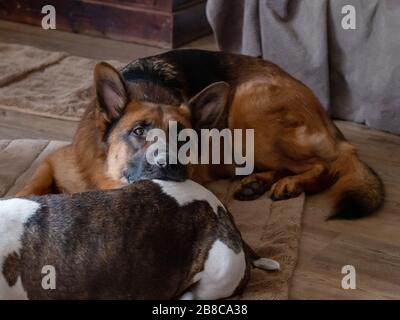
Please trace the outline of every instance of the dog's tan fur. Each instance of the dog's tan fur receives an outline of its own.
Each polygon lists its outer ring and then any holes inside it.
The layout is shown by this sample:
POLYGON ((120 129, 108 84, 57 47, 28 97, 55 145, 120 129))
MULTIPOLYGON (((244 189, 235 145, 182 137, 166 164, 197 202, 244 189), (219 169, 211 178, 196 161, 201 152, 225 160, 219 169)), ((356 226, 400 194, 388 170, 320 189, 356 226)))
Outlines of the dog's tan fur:
MULTIPOLYGON (((221 92, 221 96, 226 94, 227 112, 225 127, 232 129, 242 129, 253 128, 255 135, 255 173, 243 179, 236 194, 239 199, 248 200, 252 198, 243 196, 243 189, 248 188, 271 190, 271 197, 278 200, 298 195, 302 192, 315 193, 331 186, 331 194, 336 213, 362 208, 363 214, 373 211, 382 203, 383 191, 379 178, 359 160, 355 148, 347 141, 327 115, 311 90, 275 65, 261 60, 238 56, 231 56, 235 79, 231 81, 228 93, 221 92), (346 194, 352 194, 352 201, 348 201, 346 194)), ((109 147, 105 148, 101 139, 106 129, 107 123, 103 114, 94 104, 87 110, 71 145, 51 154, 40 167, 31 181, 18 195, 25 196, 34 194, 39 195, 51 192, 79 192, 94 189, 104 189, 120 187, 124 184, 120 177, 122 168, 127 159, 123 144, 112 137, 130 126, 137 120, 150 117, 164 129, 169 120, 179 120, 189 127, 191 118, 190 106, 184 104, 179 107, 168 105, 162 105, 162 113, 156 112, 157 108, 151 103, 139 100, 128 102, 124 112, 114 128, 109 139, 109 147)), ((233 176, 233 166, 195 165, 190 176, 201 184, 220 177, 233 176)), ((96 75, 102 67, 98 66, 96 75)))

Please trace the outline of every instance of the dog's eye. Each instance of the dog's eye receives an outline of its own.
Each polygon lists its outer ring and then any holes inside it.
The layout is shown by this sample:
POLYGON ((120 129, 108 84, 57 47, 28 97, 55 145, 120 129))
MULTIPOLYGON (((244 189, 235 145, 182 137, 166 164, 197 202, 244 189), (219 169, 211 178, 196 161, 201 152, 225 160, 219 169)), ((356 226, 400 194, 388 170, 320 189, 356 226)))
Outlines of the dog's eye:
POLYGON ((136 136, 141 136, 145 133, 145 129, 142 127, 137 127, 132 130, 132 134, 136 136))

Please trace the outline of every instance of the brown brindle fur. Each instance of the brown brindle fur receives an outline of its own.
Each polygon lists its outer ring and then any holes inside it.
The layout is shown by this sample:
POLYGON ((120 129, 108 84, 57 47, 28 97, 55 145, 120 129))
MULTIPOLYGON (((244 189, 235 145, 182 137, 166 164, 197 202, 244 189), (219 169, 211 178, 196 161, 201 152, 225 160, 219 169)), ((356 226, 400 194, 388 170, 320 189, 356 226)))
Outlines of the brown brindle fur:
MULTIPOLYGON (((166 83, 175 77, 178 82, 182 80, 180 95, 170 95, 158 84, 146 78, 143 82, 130 82, 125 79, 125 85, 131 97, 133 89, 139 98, 128 103, 123 114, 112 132, 120 132, 132 125, 136 120, 150 117, 164 129, 168 120, 178 120, 197 129, 199 125, 195 115, 200 107, 192 108, 189 99, 198 91, 197 82, 211 83, 217 81, 224 81, 230 85, 225 104, 213 125, 218 128, 243 129, 251 128, 255 130, 255 173, 243 179, 236 193, 236 197, 242 200, 251 200, 270 189, 272 199, 279 200, 295 196, 302 192, 316 193, 332 185, 331 197, 335 214, 348 216, 365 214, 375 210, 383 201, 383 188, 378 177, 359 160, 355 149, 343 136, 325 112, 318 100, 310 89, 270 62, 244 56, 189 50, 171 52, 157 57, 157 72, 162 74, 164 61, 166 83), (199 58, 188 58, 193 64, 211 60, 210 64, 186 72, 185 78, 183 58, 191 55, 199 58), (156 99, 169 102, 161 105, 162 113, 144 98, 150 91, 152 87, 156 99), (174 60, 174 55, 178 55, 180 59, 174 60)), ((51 154, 38 170, 32 181, 18 194, 22 196, 35 194, 39 195, 53 191, 74 192, 96 189, 117 188, 125 183, 120 178, 121 167, 127 160, 123 144, 110 137, 109 147, 104 147, 102 137, 106 129, 106 123, 100 111, 92 106, 84 115, 72 145, 51 154)), ((218 177, 234 176, 234 166, 194 165, 191 172, 192 179, 203 184, 218 177)), ((125 69, 133 68, 131 63, 125 69)))
POLYGON ((230 213, 219 205, 215 212, 207 200, 193 200, 183 205, 179 204, 174 197, 166 194, 156 182, 146 180, 133 183, 116 190, 101 190, 90 192, 28 197, 29 200, 37 202, 40 206, 24 225, 21 241, 21 248, 7 256, 0 271, 10 287, 14 286, 19 276, 29 299, 176 299, 199 281, 196 277, 203 269, 213 244, 218 240, 237 254, 243 251, 245 268, 242 278, 234 293, 239 294, 243 290, 249 279, 252 262, 260 258, 242 239, 230 213), (44 290, 42 286, 43 277, 42 267, 50 264, 56 271, 56 288, 52 290, 44 290))

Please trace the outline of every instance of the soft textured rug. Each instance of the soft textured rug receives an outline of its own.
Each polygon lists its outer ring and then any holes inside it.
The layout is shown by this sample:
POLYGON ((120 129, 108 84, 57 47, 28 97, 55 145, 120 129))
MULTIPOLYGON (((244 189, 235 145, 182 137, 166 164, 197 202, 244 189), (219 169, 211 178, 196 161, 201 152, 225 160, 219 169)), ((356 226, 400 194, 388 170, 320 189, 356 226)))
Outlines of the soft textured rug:
POLYGON ((288 299, 289 295, 289 288, 290 280, 296 265, 298 253, 298 247, 301 231, 301 219, 303 211, 304 199, 304 195, 293 199, 283 201, 273 202, 266 194, 254 201, 238 201, 233 198, 233 193, 238 182, 234 182, 223 180, 212 183, 208 186, 221 200, 233 215, 236 224, 241 232, 244 239, 261 256, 271 258, 280 262, 281 266, 281 270, 277 272, 267 272, 253 268, 251 275, 251 279, 244 293, 240 298, 256 300, 263 299, 288 299))
MULTIPOLYGON (((92 94, 92 80, 93 68, 97 61, 80 57, 70 56, 65 53, 46 51, 23 45, 0 43, 0 109, 13 110, 51 117, 72 120, 79 120, 85 109, 90 102, 92 94)), ((106 61, 119 69, 123 64, 117 61, 106 61)))
MULTIPOLYGON (((235 298, 248 299, 287 299, 289 294, 289 284, 297 261, 298 247, 301 229, 301 219, 303 210, 304 196, 289 200, 276 202, 272 202, 266 194, 257 200, 245 202, 234 200, 232 195, 236 182, 222 180, 211 184, 208 186, 230 210, 245 240, 262 256, 275 259, 281 263, 281 270, 277 272, 269 272, 253 269, 250 283, 242 296, 235 298)), ((27 140, 0 140, 0 196, 13 196, 28 181, 39 164, 48 153, 68 143, 65 142, 40 140, 27 140)))

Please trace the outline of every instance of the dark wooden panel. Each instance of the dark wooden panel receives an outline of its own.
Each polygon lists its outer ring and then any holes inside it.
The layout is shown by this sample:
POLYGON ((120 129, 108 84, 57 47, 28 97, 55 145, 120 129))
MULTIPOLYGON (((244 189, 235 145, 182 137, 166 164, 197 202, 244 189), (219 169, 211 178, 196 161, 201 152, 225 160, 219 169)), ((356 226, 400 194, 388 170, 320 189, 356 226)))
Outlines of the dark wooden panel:
POLYGON ((206 2, 199 1, 196 5, 184 7, 184 8, 180 10, 173 13, 173 22, 172 41, 175 48, 183 44, 200 37, 211 33, 211 28, 206 18, 205 11, 206 2), (197 23, 193 23, 194 20, 197 23))
MULTIPOLYGON (((173 4, 176 0, 103 0, 103 2, 107 2, 109 3, 125 5, 127 6, 139 8, 139 7, 159 10, 167 12, 172 12, 173 4)), ((182 0, 180 0, 184 2, 188 2, 188 0, 182 0)))
POLYGON ((40 27, 43 16, 41 9, 44 5, 51 4, 55 6, 57 14, 57 30, 68 31, 118 40, 153 45, 166 48, 172 48, 197 38, 202 35, 210 32, 205 15, 205 1, 199 0, 104 0, 22 0, 16 1, 0 0, 0 18, 2 19, 31 24, 40 27))
POLYGON ((104 2, 112 3, 116 3, 133 7, 137 7, 140 6, 144 8, 155 9, 168 12, 171 12, 179 10, 185 7, 194 6, 201 2, 205 3, 205 0, 101 0, 104 2))

